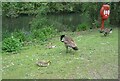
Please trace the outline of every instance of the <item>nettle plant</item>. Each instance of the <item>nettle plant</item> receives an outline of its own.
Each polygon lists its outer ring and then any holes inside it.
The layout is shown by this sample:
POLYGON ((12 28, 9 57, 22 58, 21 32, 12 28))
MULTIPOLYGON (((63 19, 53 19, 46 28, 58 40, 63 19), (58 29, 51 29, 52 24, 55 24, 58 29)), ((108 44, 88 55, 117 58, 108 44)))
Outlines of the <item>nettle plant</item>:
POLYGON ((84 31, 88 29, 89 28, 91 27, 86 23, 83 23, 78 25, 76 30, 79 31, 83 30, 84 31))
POLYGON ((39 40, 44 41, 48 39, 49 38, 53 37, 57 32, 57 30, 51 26, 47 27, 46 27, 39 29, 35 29, 32 31, 33 35, 33 38, 37 39, 41 39, 39 40))
POLYGON ((7 51, 5 52, 10 52, 19 51, 21 49, 22 45, 22 44, 19 39, 16 38, 12 36, 11 37, 5 38, 2 42, 2 50, 7 51))

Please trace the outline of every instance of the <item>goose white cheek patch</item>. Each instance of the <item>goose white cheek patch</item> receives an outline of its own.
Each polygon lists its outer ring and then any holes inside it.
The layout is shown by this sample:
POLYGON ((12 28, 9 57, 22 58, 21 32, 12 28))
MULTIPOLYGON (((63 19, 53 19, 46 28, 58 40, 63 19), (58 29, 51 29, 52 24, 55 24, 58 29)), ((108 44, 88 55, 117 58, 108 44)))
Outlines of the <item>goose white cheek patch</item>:
POLYGON ((64 39, 63 37, 61 41, 62 41, 63 43, 64 39))
POLYGON ((109 32, 112 33, 112 31, 109 32))

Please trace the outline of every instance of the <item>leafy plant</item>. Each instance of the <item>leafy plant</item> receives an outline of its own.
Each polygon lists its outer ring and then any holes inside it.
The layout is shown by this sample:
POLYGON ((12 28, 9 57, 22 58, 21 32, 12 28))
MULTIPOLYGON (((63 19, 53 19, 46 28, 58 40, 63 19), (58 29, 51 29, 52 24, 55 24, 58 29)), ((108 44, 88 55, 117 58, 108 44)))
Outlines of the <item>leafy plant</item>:
POLYGON ((78 25, 76 30, 79 31, 83 30, 84 31, 88 29, 89 28, 91 27, 86 23, 83 23, 78 25))
POLYGON ((19 16, 18 15, 17 12, 13 9, 10 9, 6 15, 8 17, 14 18, 19 16))
POLYGON ((12 32, 12 36, 13 36, 18 39, 21 41, 19 42, 30 41, 32 38, 31 32, 29 32, 21 30, 17 30, 17 31, 12 32))
POLYGON ((22 31, 16 31, 12 33, 13 36, 18 39, 22 42, 25 41, 26 37, 25 38, 25 33, 22 31))
POLYGON ((38 39, 42 41, 44 41, 48 39, 49 38, 53 37, 56 33, 57 32, 56 29, 55 29, 51 26, 47 27, 46 27, 39 29, 35 29, 32 31, 33 35, 34 40, 35 39, 38 39))
POLYGON ((11 37, 5 38, 2 42, 2 50, 7 51, 5 52, 10 52, 17 51, 21 49, 22 45, 19 39, 16 38, 12 36, 11 37))
POLYGON ((45 27, 46 26, 50 26, 50 23, 49 23, 47 18, 42 16, 43 15, 37 15, 35 19, 33 19, 30 23, 31 30, 35 29, 39 29, 45 27))

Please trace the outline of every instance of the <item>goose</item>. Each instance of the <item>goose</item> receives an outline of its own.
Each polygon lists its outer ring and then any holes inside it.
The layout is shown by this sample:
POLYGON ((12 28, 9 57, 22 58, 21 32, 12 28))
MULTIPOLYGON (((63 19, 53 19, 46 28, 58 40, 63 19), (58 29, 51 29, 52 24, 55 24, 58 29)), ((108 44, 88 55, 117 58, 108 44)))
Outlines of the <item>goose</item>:
POLYGON ((78 48, 76 44, 73 39, 65 35, 61 35, 60 40, 62 42, 64 42, 66 48, 66 52, 68 52, 68 47, 72 48, 74 50, 78 50, 78 48))
POLYGON ((104 36, 106 36, 111 33, 112 33, 112 28, 108 29, 110 28, 106 28, 105 30, 104 28, 104 36))

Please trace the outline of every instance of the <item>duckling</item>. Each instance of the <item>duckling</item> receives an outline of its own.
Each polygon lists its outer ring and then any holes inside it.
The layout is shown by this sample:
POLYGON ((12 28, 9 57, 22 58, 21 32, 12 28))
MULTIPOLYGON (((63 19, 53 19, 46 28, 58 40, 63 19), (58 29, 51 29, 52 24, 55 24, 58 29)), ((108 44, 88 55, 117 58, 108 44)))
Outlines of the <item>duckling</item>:
POLYGON ((106 28, 105 30, 104 28, 104 36, 106 36, 111 33, 112 33, 112 28, 110 29, 106 28))
POLYGON ((72 48, 74 50, 78 50, 78 48, 76 44, 73 40, 73 39, 65 35, 61 35, 60 40, 62 42, 64 42, 66 48, 66 52, 68 52, 68 47, 72 48))
POLYGON ((51 63, 51 61, 40 61, 36 63, 38 66, 42 67, 46 67, 50 65, 51 63))

